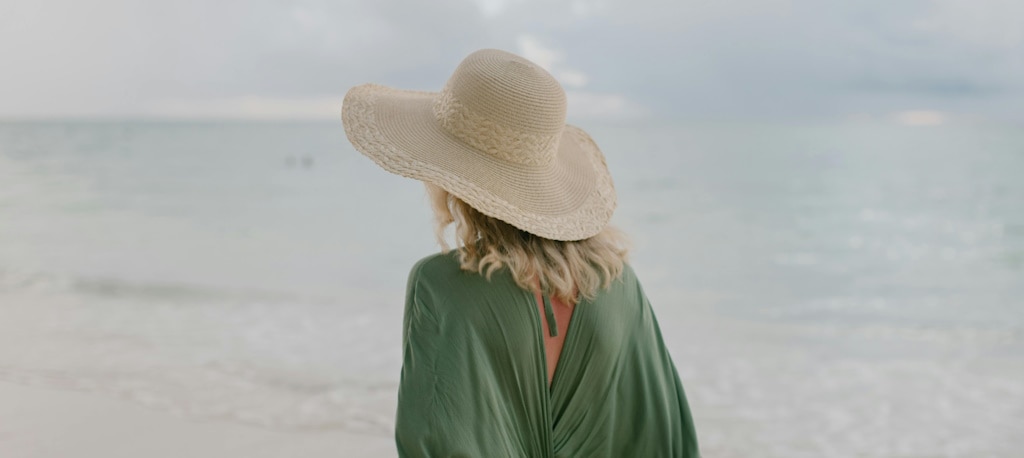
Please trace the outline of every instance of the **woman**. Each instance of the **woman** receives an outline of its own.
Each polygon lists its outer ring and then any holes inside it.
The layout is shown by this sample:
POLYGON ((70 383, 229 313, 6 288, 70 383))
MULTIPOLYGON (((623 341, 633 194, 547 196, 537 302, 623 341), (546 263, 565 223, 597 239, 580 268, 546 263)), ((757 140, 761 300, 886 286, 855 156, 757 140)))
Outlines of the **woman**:
POLYGON ((354 87, 346 94, 342 116, 346 132, 354 147, 388 171, 426 182, 438 221, 437 233, 444 252, 420 260, 410 272, 403 328, 403 356, 395 434, 400 457, 699 457, 696 438, 685 395, 648 300, 626 259, 623 237, 607 226, 616 204, 615 191, 601 151, 584 131, 565 124, 565 92, 550 74, 524 58, 498 50, 480 50, 465 58, 439 93, 398 90, 370 84, 354 87), (448 250, 444 241, 444 228, 454 222, 458 250, 448 250))

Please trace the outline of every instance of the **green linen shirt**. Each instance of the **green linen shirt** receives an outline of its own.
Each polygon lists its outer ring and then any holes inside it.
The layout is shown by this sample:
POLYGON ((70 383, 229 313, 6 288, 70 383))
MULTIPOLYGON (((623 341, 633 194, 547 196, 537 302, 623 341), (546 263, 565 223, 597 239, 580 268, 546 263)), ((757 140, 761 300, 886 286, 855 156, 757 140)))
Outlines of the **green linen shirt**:
POLYGON ((549 387, 542 323, 534 293, 517 286, 507 269, 496 270, 490 279, 461 269, 456 251, 426 257, 414 265, 409 277, 403 324, 403 360, 398 397, 395 437, 400 457, 700 457, 695 430, 681 382, 661 335, 655 315, 632 269, 627 265, 622 275, 593 300, 580 299, 575 306, 555 375, 549 387))

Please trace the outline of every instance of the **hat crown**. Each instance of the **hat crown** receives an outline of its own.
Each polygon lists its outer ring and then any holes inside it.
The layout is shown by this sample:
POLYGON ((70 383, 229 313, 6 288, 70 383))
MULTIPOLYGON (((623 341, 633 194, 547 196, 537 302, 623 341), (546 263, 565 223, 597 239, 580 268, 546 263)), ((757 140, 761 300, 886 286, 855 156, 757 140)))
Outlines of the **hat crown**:
POLYGON ((513 163, 528 165, 546 165, 554 159, 565 123, 566 105, 565 92, 555 78, 538 65, 522 57, 499 50, 480 50, 469 55, 462 61, 434 101, 434 114, 442 128, 460 140, 477 150, 513 163))

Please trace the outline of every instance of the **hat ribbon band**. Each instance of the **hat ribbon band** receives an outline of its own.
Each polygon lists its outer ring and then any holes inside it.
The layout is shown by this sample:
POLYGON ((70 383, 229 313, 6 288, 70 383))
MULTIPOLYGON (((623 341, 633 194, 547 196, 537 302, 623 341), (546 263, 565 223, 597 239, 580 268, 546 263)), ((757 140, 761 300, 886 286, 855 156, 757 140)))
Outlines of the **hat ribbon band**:
POLYGON ((461 141, 478 150, 509 162, 525 165, 546 165, 553 160, 557 151, 561 132, 550 134, 523 132, 481 116, 467 107, 446 87, 433 101, 433 111, 436 118, 444 129, 461 141))

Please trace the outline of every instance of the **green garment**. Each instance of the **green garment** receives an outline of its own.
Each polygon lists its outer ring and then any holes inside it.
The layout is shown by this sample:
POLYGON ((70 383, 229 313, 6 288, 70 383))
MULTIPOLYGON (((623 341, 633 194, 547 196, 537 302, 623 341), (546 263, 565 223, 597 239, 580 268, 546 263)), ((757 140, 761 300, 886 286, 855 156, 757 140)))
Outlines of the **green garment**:
POLYGON ((398 398, 395 436, 400 457, 699 457, 695 430, 681 382, 663 341, 654 313, 632 269, 627 266, 622 276, 593 300, 580 299, 575 307, 552 384, 549 390, 546 359, 542 323, 534 293, 517 286, 506 268, 495 271, 490 281, 479 275, 461 270, 455 250, 420 260, 410 273, 403 327, 403 363, 398 398))

